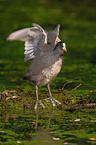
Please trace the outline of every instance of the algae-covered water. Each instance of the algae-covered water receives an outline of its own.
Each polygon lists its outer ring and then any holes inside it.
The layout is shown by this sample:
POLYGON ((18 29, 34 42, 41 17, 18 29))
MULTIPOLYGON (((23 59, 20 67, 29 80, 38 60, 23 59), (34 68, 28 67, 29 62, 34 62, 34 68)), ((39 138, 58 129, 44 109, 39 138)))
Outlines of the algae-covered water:
MULTIPOLYGON (((96 145, 96 1, 94 0, 79 1, 73 0, 41 0, 34 1, 36 0, 0 0, 0 114, 0 144, 9 145, 21 144, 24 145, 51 145, 61 145, 65 144, 72 145, 96 145), (67 49, 67 53, 64 54, 65 61, 61 71, 54 81, 50 84, 52 93, 53 96, 63 104, 61 105, 57 105, 57 107, 53 108, 50 102, 43 101, 46 107, 44 110, 41 106, 38 106, 38 110, 37 113, 34 109, 36 99, 35 94, 35 87, 30 84, 22 79, 30 62, 24 63, 24 42, 10 42, 6 41, 6 39, 10 33, 23 28, 31 27, 31 23, 36 23, 42 26, 44 29, 49 30, 53 29, 59 24, 61 25, 59 37, 66 43, 67 49)), ((48 97, 48 91, 46 86, 39 88, 39 98, 43 99, 48 97)))

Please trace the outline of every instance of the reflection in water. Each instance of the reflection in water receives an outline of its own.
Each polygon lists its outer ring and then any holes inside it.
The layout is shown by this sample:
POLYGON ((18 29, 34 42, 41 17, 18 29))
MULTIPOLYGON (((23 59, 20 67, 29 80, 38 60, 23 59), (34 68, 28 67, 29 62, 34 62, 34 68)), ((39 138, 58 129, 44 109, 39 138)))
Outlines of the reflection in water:
POLYGON ((37 130, 38 122, 38 110, 36 110, 36 120, 35 131, 37 130))
MULTIPOLYGON (((31 111, 33 110, 22 108, 25 110, 20 111, 14 110, 14 108, 7 109, 6 110, 4 106, 2 111, 1 114, 1 123, 3 123, 2 130, 0 133, 2 134, 2 140, 0 141, 4 142, 8 141, 8 139, 7 141, 8 135, 10 139, 10 134, 9 132, 11 132, 11 136, 19 140, 23 137, 23 139, 29 141, 36 142, 36 145, 39 145, 40 143, 40 142, 52 144, 55 145, 53 144, 59 145, 58 142, 57 142, 53 140, 51 134, 50 136, 48 129, 49 131, 51 119, 53 118, 55 111, 55 110, 48 111, 44 110, 40 112, 38 111, 35 112, 35 110, 31 111), (6 132, 7 129, 8 132, 6 132), (15 137, 14 135, 15 133, 15 137), (17 136, 19 137, 16 137, 17 136)), ((23 142, 21 141, 20 141, 21 143, 23 142)))
MULTIPOLYGON (((45 126, 48 128, 50 127, 50 122, 51 122, 52 117, 54 116, 55 110, 53 109, 52 112, 49 114, 49 119, 47 120, 48 121, 48 124, 45 126), (49 121, 48 121, 49 120, 49 121)), ((38 110, 36 110, 36 125, 35 125, 35 130, 37 130, 37 127, 38 127, 38 115, 39 113, 38 113, 38 110)), ((44 111, 42 111, 40 114, 42 114, 44 111)))
MULTIPOLYGON (((0 122, 1 120, 0 127, 0 132, 1 142, 9 142, 14 140, 15 142, 18 141, 24 141, 25 145, 29 144, 29 142, 32 142, 32 144, 40 145, 40 141, 42 144, 46 142, 50 144, 59 144, 59 140, 63 143, 72 143, 79 144, 79 142, 87 145, 89 144, 89 139, 91 138, 95 138, 96 134, 96 123, 94 119, 95 118, 96 114, 96 110, 95 108, 91 109, 76 110, 72 112, 68 111, 60 110, 56 108, 53 109, 50 107, 46 109, 46 107, 43 111, 42 109, 35 112, 35 110, 30 107, 29 102, 28 103, 29 108, 25 106, 20 108, 16 109, 16 106, 10 104, 9 108, 6 103, 2 105, 2 108, 0 122), (59 139, 58 141, 54 141, 53 139, 59 139), (91 117, 93 120, 90 121, 91 117), (86 114, 88 114, 87 118, 86 114), (88 134, 92 133, 91 134, 91 135, 88 134)), ((21 100, 21 105, 23 104, 21 100)), ((14 141, 13 144, 15 144, 14 141)))
POLYGON ((54 116, 55 110, 53 109, 50 115, 48 125, 48 129, 50 127, 50 123, 53 116, 54 116))

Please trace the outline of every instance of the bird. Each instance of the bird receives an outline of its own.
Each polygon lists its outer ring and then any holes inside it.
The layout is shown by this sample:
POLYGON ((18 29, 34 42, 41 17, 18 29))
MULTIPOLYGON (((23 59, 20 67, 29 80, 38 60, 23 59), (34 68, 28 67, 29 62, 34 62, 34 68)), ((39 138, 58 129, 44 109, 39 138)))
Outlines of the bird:
POLYGON ((40 87, 46 85, 47 85, 49 93, 49 97, 43 100, 48 100, 49 99, 52 104, 53 108, 54 107, 56 106, 55 102, 59 103, 57 104, 61 104, 62 103, 52 97, 52 94, 50 88, 50 84, 56 77, 60 71, 62 67, 64 60, 64 51, 67 52, 66 45, 59 37, 58 38, 59 34, 60 24, 58 24, 54 30, 47 31, 45 30, 39 25, 35 23, 32 23, 32 27, 28 28, 23 28, 25 29, 18 30, 12 33, 7 37, 7 41, 12 41, 17 40, 26 42, 25 43, 25 53, 24 51, 25 57, 24 59, 26 63, 26 61, 31 60, 31 62, 27 70, 25 75, 24 75, 23 79, 28 80, 31 84, 35 86, 36 90, 36 99, 35 110, 37 110, 39 103, 44 109, 45 107, 45 106, 42 102, 42 100, 41 100, 39 100, 38 91, 38 87, 40 87))

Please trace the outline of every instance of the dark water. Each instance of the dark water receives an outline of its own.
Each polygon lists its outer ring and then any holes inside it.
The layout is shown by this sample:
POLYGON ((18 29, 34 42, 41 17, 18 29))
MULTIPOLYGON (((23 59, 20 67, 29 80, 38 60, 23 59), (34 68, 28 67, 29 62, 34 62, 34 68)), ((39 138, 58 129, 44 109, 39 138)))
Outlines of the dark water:
MULTIPOLYGON (((61 0, 57 1, 43 0, 38 1, 32 0, 27 1, 25 0, 1 0, 0 3, 0 70, 0 111, 1 115, 0 126, 0 143, 6 145, 20 144, 25 145, 46 145, 55 144, 59 145, 63 144, 78 145, 96 145, 96 109, 95 105, 96 101, 96 7, 95 9, 96 1, 94 0, 79 1, 73 0, 61 0), (46 108, 42 109, 40 105, 37 112, 34 109, 36 97, 35 99, 35 87, 30 85, 30 84, 22 79, 28 66, 30 62, 24 63, 24 43, 15 41, 16 42, 7 42, 6 39, 10 33, 15 31, 26 27, 30 27, 33 22, 40 24, 44 29, 49 30, 54 29, 58 23, 61 25, 60 34, 60 38, 66 43, 67 47, 67 52, 64 56, 65 60, 64 65, 60 73, 56 78, 51 84, 51 88, 53 96, 60 101, 62 105, 57 105, 57 108, 53 108, 50 103, 45 101, 46 108), (80 84, 82 84, 80 87, 71 92, 67 94, 66 93, 74 88, 80 84), (71 81, 75 81, 72 83, 68 83, 62 91, 63 84, 71 81)), ((48 97, 48 94, 46 86, 39 88, 39 98, 42 99, 48 97)))

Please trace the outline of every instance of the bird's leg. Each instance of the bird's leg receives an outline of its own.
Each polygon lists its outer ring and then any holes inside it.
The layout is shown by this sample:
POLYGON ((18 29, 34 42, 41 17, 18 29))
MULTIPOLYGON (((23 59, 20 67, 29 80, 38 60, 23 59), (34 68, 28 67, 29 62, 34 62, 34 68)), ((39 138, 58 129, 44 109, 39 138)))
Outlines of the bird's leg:
POLYGON ((49 95, 50 95, 49 98, 52 103, 53 107, 55 107, 55 101, 54 103, 53 99, 50 88, 49 84, 46 86, 48 87, 49 95))
POLYGON ((53 105, 53 106, 55 106, 55 104, 54 101, 57 102, 58 104, 62 104, 61 103, 52 97, 51 90, 50 90, 50 87, 48 83, 48 90, 49 90, 50 97, 49 98, 53 105), (54 101, 53 100, 54 100, 54 101))
POLYGON ((35 106, 35 110, 37 110, 38 104, 39 102, 40 104, 43 108, 45 108, 44 104, 41 102, 42 101, 38 99, 38 86, 36 84, 36 100, 37 98, 35 106))

